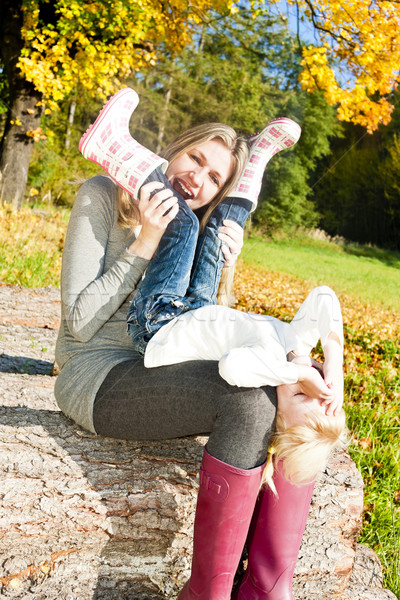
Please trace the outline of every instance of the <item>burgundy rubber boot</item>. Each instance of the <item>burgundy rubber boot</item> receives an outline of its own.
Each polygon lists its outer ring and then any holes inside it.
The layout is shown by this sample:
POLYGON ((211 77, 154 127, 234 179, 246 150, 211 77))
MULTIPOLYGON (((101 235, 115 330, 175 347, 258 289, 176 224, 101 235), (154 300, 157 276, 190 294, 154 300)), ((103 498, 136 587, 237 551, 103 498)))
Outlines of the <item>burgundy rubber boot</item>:
POLYGON ((200 472, 200 486, 198 495, 194 527, 193 555, 191 575, 178 596, 178 600, 229 600, 231 596, 233 581, 246 539, 262 476, 264 465, 250 470, 244 470, 229 465, 213 457, 205 449, 200 472))
POLYGON ((249 555, 248 562, 248 567, 239 586, 235 591, 232 600, 293 600, 292 587, 292 582, 295 566, 306 524, 315 482, 299 487, 292 484, 283 477, 279 472, 275 471, 273 479, 278 494, 277 498, 268 486, 263 487, 259 496, 253 517, 247 542, 249 555))

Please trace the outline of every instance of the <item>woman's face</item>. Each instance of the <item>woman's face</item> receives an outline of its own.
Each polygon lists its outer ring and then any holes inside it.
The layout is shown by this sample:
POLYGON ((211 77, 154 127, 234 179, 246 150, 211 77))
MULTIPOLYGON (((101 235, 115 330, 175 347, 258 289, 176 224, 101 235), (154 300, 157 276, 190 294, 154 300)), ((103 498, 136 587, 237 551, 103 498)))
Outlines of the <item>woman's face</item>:
POLYGON ((195 210, 209 203, 221 189, 232 174, 233 166, 233 158, 231 153, 221 141, 211 140, 198 145, 192 149, 187 151, 171 162, 166 171, 166 175, 173 188, 184 198, 191 209, 195 210))
MULTIPOLYGON (((314 414, 325 416, 327 407, 322 405, 322 401, 311 397, 303 393, 298 383, 281 385, 277 387, 278 407, 278 412, 284 419, 287 427, 306 424, 307 416, 314 414)), ((335 419, 335 416, 330 417, 335 419)))

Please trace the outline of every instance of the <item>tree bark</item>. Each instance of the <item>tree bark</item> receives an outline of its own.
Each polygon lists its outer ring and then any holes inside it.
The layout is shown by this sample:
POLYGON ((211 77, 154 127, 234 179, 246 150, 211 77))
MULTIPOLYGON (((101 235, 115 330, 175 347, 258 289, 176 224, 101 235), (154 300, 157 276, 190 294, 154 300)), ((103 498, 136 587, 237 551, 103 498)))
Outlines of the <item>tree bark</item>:
POLYGON ((76 98, 73 98, 70 105, 68 117, 68 121, 65 139, 65 148, 68 150, 70 147, 70 141, 74 119, 77 102, 76 103, 76 98))
POLYGON ((21 1, 9 0, 2 0, 0 34, 0 52, 10 92, 10 105, 0 151, 0 197, 3 202, 11 203, 18 209, 22 203, 26 186, 28 171, 34 140, 28 133, 40 127, 41 109, 38 105, 43 96, 32 85, 23 78, 17 65, 23 45, 21 30, 23 20, 22 16, 21 1))
POLYGON ((40 94, 36 92, 31 84, 19 80, 15 93, 4 135, 1 148, 0 171, 1 175, 0 192, 0 197, 3 202, 12 203, 15 208, 20 209, 23 200, 27 181, 29 167, 34 141, 27 133, 40 127, 41 109, 37 105, 41 98, 40 94))

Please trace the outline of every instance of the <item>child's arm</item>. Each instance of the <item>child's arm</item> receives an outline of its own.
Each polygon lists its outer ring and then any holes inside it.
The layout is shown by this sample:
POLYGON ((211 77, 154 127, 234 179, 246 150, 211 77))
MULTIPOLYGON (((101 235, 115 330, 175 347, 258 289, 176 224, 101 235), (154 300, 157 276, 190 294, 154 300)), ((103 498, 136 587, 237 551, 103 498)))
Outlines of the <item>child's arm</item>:
POLYGON ((295 363, 298 370, 298 382, 303 392, 308 395, 323 401, 323 405, 327 406, 326 415, 332 415, 336 414, 341 410, 343 402, 343 354, 342 345, 337 334, 332 332, 328 335, 323 347, 325 361, 323 365, 316 363, 310 356, 298 356, 293 352, 289 352, 288 359, 295 363))
POLYGON ((324 344, 323 349, 325 361, 323 367, 323 374, 325 382, 328 387, 333 393, 333 399, 330 401, 324 401, 327 406, 326 414, 330 415, 339 413, 343 404, 343 390, 344 386, 343 377, 343 350, 341 342, 337 334, 333 332, 330 332, 324 344))
POLYGON ((330 398, 325 398, 326 411, 327 415, 335 414, 340 411, 343 403, 343 374, 342 370, 343 360, 343 325, 340 304, 334 292, 326 286, 321 286, 314 289, 305 300, 291 323, 291 327, 295 332, 300 343, 300 348, 296 349, 301 353, 309 353, 321 338, 325 361, 322 370, 322 375, 326 385, 331 392, 330 398))

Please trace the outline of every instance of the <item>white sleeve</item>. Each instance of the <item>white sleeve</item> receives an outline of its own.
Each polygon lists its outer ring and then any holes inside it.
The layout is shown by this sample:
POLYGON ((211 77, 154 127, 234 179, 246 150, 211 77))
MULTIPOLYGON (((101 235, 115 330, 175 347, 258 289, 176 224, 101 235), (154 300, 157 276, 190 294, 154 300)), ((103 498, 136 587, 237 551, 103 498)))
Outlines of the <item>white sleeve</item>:
POLYGON ((323 347, 330 332, 336 333, 343 347, 343 324, 341 310, 339 301, 332 289, 327 286, 320 286, 313 289, 303 303, 290 324, 298 339, 298 346, 292 350, 296 350, 301 354, 308 355, 320 339, 323 347))
POLYGON ((219 372, 222 378, 226 380, 229 384, 241 387, 261 387, 267 385, 275 386, 287 383, 295 383, 298 379, 298 372, 295 364, 287 362, 284 350, 278 342, 271 340, 271 344, 260 346, 246 346, 234 349, 226 353, 219 361, 219 372))

